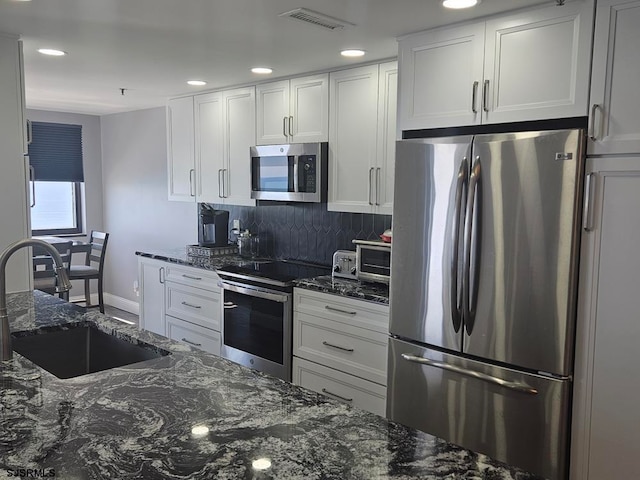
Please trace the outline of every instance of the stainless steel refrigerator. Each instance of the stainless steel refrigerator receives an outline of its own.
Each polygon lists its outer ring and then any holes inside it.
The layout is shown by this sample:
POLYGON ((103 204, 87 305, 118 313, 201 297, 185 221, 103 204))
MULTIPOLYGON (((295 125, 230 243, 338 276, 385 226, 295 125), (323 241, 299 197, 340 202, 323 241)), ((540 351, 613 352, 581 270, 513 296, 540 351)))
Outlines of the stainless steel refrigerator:
POLYGON ((575 322, 579 219, 581 210, 584 134, 583 130, 559 130, 398 141, 396 159, 390 311, 390 331, 387 411, 389 418, 550 479, 565 478, 567 470, 575 322))

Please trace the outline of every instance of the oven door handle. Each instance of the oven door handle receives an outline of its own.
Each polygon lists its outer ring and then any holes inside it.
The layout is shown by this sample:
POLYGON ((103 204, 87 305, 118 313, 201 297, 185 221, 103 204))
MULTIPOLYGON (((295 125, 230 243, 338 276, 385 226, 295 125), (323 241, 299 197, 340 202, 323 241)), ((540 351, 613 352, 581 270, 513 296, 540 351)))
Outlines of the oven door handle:
POLYGON ((258 289, 241 286, 224 281, 220 283, 223 289, 246 295, 274 301, 281 303, 286 303, 289 299, 290 295, 279 293, 258 289))

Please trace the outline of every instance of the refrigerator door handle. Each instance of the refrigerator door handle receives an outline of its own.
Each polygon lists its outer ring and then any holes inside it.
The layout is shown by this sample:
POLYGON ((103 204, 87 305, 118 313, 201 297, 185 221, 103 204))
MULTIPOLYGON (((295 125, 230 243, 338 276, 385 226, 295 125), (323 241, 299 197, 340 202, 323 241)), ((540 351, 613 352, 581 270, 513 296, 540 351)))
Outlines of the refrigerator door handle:
POLYGON ((480 380, 519 392, 534 395, 539 394, 536 389, 525 383, 508 381, 497 377, 480 372, 463 368, 458 366, 433 360, 419 356, 403 353, 401 355, 404 360, 453 372, 480 380))
MULTIPOLYGON (((476 199, 478 193, 481 170, 480 156, 476 156, 473 163, 469 180, 468 193, 468 198, 466 208, 464 231, 463 257, 463 279, 462 283, 463 287, 462 301, 463 315, 467 335, 471 335, 473 329, 475 318, 475 303, 477 296, 478 282, 474 280, 477 272, 477 266, 474 266, 474 274, 472 278, 471 264, 472 260, 478 262, 478 257, 477 252, 472 252, 473 244, 473 234, 474 226, 477 232, 480 226, 480 205, 476 208, 476 199), (474 225, 474 216, 478 218, 478 225, 474 225), (471 282, 473 277, 473 291, 471 282)), ((478 241, 475 242, 475 250, 478 250, 478 241)))
POLYGON ((451 279, 450 292, 450 307, 453 326, 456 333, 460 330, 462 322, 462 314, 460 302, 460 297, 458 289, 459 250, 460 238, 460 227, 462 208, 462 204, 467 177, 468 165, 468 160, 465 156, 461 163, 457 176, 455 198, 455 205, 453 214, 452 245, 452 250, 450 270, 451 279))

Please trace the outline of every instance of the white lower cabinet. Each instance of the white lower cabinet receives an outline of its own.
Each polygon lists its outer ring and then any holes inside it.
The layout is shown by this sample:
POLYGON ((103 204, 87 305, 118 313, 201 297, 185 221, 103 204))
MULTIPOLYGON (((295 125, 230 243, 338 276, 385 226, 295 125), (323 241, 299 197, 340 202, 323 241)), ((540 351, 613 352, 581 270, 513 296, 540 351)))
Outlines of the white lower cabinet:
POLYGON ((139 277, 141 297, 140 304, 140 329, 148 330, 217 355, 220 353, 220 327, 221 311, 220 300, 221 296, 217 273, 212 271, 143 257, 139 257, 139 277))
POLYGON ((293 383, 362 409, 379 415, 384 416, 386 408, 386 387, 322 365, 299 358, 293 357, 293 383))
POLYGON ((297 384, 359 408, 385 416, 386 398, 387 355, 389 309, 386 305, 303 289, 295 288, 294 293, 293 354, 293 383, 297 384))
POLYGON ((220 332, 198 326, 168 315, 166 317, 167 335, 170 339, 182 342, 205 351, 216 355, 220 355, 220 332))

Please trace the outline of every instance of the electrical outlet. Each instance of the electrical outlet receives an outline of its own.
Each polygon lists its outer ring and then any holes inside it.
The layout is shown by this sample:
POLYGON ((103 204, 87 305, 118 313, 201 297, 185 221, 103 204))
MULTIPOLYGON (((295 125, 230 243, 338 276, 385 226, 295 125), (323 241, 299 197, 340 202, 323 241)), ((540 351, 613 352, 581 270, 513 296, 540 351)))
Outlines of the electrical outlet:
POLYGON ((133 285, 133 290, 137 297, 138 295, 139 297, 139 284, 138 280, 134 280, 133 285))
POLYGON ((232 228, 235 229, 239 230, 240 228, 240 220, 238 219, 234 219, 232 224, 232 228))

